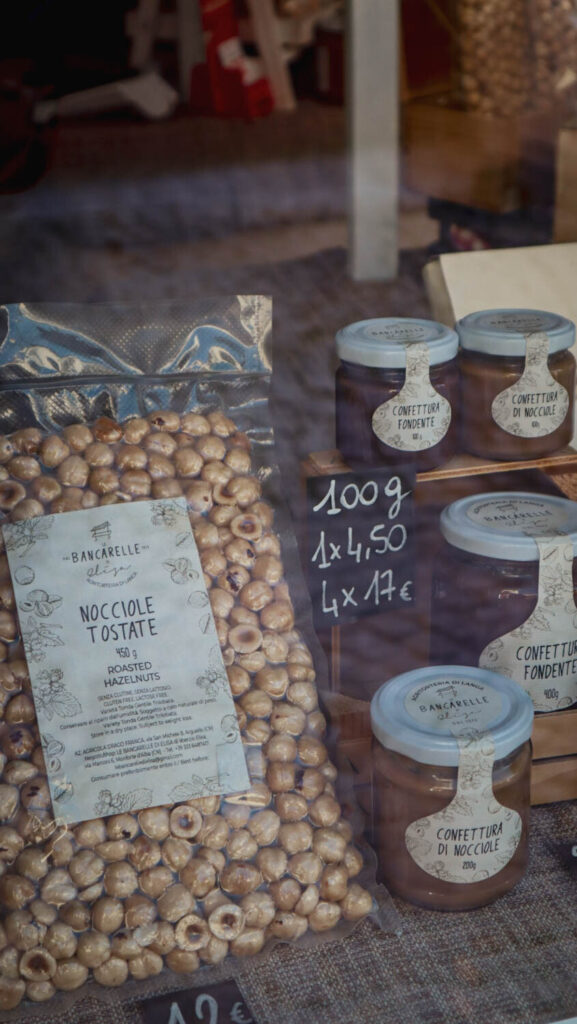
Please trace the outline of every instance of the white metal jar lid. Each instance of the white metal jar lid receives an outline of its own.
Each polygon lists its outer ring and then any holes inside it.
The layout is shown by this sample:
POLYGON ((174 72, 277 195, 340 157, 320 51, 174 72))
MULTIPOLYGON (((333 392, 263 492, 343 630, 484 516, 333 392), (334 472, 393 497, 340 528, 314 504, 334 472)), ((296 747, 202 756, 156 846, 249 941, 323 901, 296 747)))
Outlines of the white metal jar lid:
POLYGON ((575 323, 559 314, 545 311, 528 309, 494 309, 471 313, 458 321, 456 325, 462 349, 503 357, 523 357, 526 352, 526 335, 535 332, 545 332, 549 339, 549 350, 550 354, 569 348, 575 340, 575 323))
POLYGON ((429 361, 432 366, 455 358, 458 350, 458 336, 455 331, 443 324, 424 319, 402 318, 389 317, 368 319, 356 322, 342 328, 336 334, 336 351, 341 360, 369 367, 386 368, 406 368, 406 349, 416 343, 426 343, 429 350, 429 361))
POLYGON ((482 735, 490 734, 495 746, 495 761, 505 757, 528 740, 531 736, 534 713, 532 701, 528 694, 514 681, 488 670, 469 666, 430 666, 399 675, 383 685, 371 700, 371 723, 374 736, 384 748, 397 752, 423 764, 449 766, 458 766, 460 749, 457 737, 469 735, 473 732, 482 735))
POLYGON ((494 558, 520 562, 537 561, 539 557, 539 549, 534 536, 547 537, 565 534, 569 536, 573 544, 573 550, 577 555, 577 503, 561 497, 519 492, 494 492, 459 499, 443 509, 440 519, 440 529, 447 542, 453 546, 473 554, 494 558))

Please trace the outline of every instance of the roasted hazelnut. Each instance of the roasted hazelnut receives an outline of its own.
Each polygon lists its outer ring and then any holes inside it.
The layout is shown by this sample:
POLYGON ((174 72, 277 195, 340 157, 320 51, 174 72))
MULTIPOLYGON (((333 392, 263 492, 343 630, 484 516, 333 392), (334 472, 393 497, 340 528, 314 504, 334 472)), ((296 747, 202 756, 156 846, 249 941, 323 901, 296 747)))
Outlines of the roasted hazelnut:
POLYGON ((306 817, 308 810, 308 805, 305 798, 294 792, 283 792, 276 795, 275 800, 275 807, 279 816, 283 822, 296 822, 306 817))
POLYGON ((231 834, 226 845, 226 850, 228 857, 232 860, 249 860, 254 857, 258 850, 258 844, 247 829, 238 829, 231 834))
POLYGON ((160 431, 166 431, 172 434, 180 429, 180 417, 178 413, 172 410, 160 409, 153 412, 148 415, 147 420, 153 429, 160 431))
POLYGON ((112 955, 109 959, 94 969, 93 974, 94 980, 106 987, 118 987, 124 984, 128 977, 128 962, 120 957, 112 955))
POLYGON ((216 437, 209 435, 201 435, 195 443, 196 450, 205 462, 220 461, 224 459, 226 452, 226 447, 222 440, 216 437))
POLYGON ((72 957, 71 959, 59 961, 52 977, 52 981, 56 989, 67 991, 71 991, 80 987, 88 979, 88 968, 72 957))
POLYGON ((301 895, 301 887, 297 880, 289 877, 278 880, 270 883, 269 890, 277 909, 285 911, 289 911, 293 910, 301 895))
POLYGON ((348 874, 345 867, 339 864, 329 864, 324 869, 321 876, 319 884, 319 890, 321 898, 328 901, 335 902, 342 900, 346 896, 348 885, 348 874))
POLYGON ((201 899, 209 893, 213 888, 216 881, 216 872, 215 868, 208 860, 199 857, 190 860, 179 873, 180 880, 195 898, 201 899))
POLYGON ((198 834, 198 841, 205 846, 215 849, 222 849, 226 844, 229 834, 229 827, 224 818, 217 814, 209 814, 205 816, 201 829, 198 834))
POLYGON ((214 909, 208 918, 208 926, 213 935, 217 938, 226 941, 230 941, 238 937, 241 933, 244 927, 245 921, 245 915, 242 909, 238 905, 230 903, 225 903, 214 909))
POLYGON ((155 431, 148 434, 142 441, 142 445, 149 454, 156 453, 167 457, 171 457, 177 449, 177 442, 171 434, 164 431, 155 431))
POLYGON ((287 854, 292 855, 310 850, 313 840, 313 829, 307 822, 301 821, 281 825, 278 832, 278 841, 281 847, 285 850, 287 854))
POLYGON ((68 868, 71 877, 76 886, 83 887, 89 886, 101 879, 105 868, 105 861, 93 851, 86 849, 80 851, 73 856, 69 863, 68 868))
POLYGON ((340 903, 343 919, 350 921, 354 921, 366 916, 373 910, 373 899, 369 892, 356 883, 352 883, 340 903))
POLYGON ((186 805, 180 805, 172 809, 169 815, 169 827, 172 835, 180 838, 189 839, 197 836, 201 829, 203 824, 202 814, 196 808, 186 805))
POLYGON ((280 818, 276 812, 268 809, 255 812, 247 824, 248 830, 260 847, 267 846, 275 841, 278 835, 280 826, 280 818))
POLYGON ((293 912, 278 910, 274 918, 268 928, 266 933, 279 939, 292 940, 299 938, 307 929, 308 925, 307 923, 308 919, 293 912))
POLYGON ((207 847, 199 847, 197 851, 197 857, 208 862, 214 867, 217 876, 224 867, 226 863, 226 857, 224 853, 221 849, 214 849, 207 847))
POLYGON ((135 869, 129 864, 125 862, 113 862, 106 866, 103 877, 105 890, 108 896, 115 898, 124 898, 132 894, 136 889, 138 885, 138 878, 135 869))
POLYGON ((170 814, 168 809, 161 807, 154 807, 139 811, 138 822, 143 833, 152 839, 163 840, 170 834, 170 814))
POLYGON ((251 816, 251 812, 250 808, 242 805, 225 803, 222 808, 222 813, 229 825, 233 829, 243 829, 248 823, 251 816))
POLYGON ((47 1001, 53 997, 56 992, 55 986, 48 980, 42 981, 28 981, 26 984, 26 989, 25 993, 27 998, 31 1001, 36 1003, 47 1001))
POLYGON ((140 835, 129 845, 129 850, 127 855, 130 862, 138 873, 152 867, 159 863, 161 858, 161 848, 159 842, 144 835, 140 835))
POLYGON ((229 948, 229 944, 226 940, 218 938, 211 934, 209 940, 206 945, 199 950, 199 957, 202 962, 211 965, 215 965, 221 963, 227 956, 229 948))
POLYGON ((68 959, 74 956, 77 946, 77 938, 72 927, 62 921, 56 921, 54 924, 48 927, 44 940, 44 948, 57 960, 68 959))
MULTIPOLYGON (((293 682, 289 686, 287 690, 287 699, 290 703, 298 706, 304 711, 308 713, 317 709, 318 705, 318 700, 315 687, 311 682, 303 681, 293 682)), ((289 675, 294 674, 294 663, 289 663, 288 668, 289 675)))
POLYGON ((42 882, 41 891, 42 898, 45 902, 59 906, 66 904, 75 899, 77 892, 77 888, 72 881, 67 871, 62 868, 54 868, 46 877, 42 882))
POLYGON ((175 928, 175 934, 176 942, 179 948, 191 952, 198 951, 208 944, 210 937, 210 933, 207 922, 197 914, 188 914, 181 918, 175 928))
POLYGON ((306 722, 306 717, 304 712, 298 707, 283 703, 276 704, 271 714, 270 724, 274 732, 296 736, 300 736, 304 729, 306 722))
POLYGON ((157 901, 158 912, 160 917, 173 923, 179 920, 195 908, 195 901, 191 892, 183 883, 175 883, 166 889, 157 901))
POLYGON ((160 896, 173 881, 173 874, 169 867, 161 864, 143 871, 139 874, 139 885, 141 890, 152 899, 158 899, 160 896))
POLYGON ((304 916, 308 916, 316 907, 320 898, 318 886, 314 884, 310 884, 304 888, 301 895, 294 908, 295 912, 304 916))
POLYGON ((294 789, 296 768, 294 764, 285 762, 276 761, 269 763, 266 773, 266 781, 272 793, 288 792, 294 789))
POLYGON ((124 906, 120 899, 109 896, 104 896, 97 901, 92 909, 92 922, 95 929, 106 934, 112 934, 122 926, 124 918, 124 906))
POLYGON ((26 490, 22 484, 14 480, 4 480, 0 482, 0 510, 7 512, 13 513, 19 503, 21 503, 26 497, 26 490))
POLYGON ((186 840, 173 835, 168 837, 163 843, 161 849, 161 855, 163 863, 167 865, 173 871, 178 872, 190 861, 193 850, 191 844, 186 840))
POLYGON ((4 927, 6 939, 10 945, 4 948, 0 956, 0 973, 7 973, 5 963, 5 957, 9 952, 10 946, 20 951, 43 945, 47 930, 46 926, 35 920, 28 909, 15 909, 6 914, 4 920, 4 927))
POLYGON ((287 601, 277 600, 273 600, 263 607, 260 613, 260 617, 262 625, 265 629, 281 632, 288 629, 291 629, 294 623, 294 613, 292 607, 287 601))
POLYGON ((11 1010, 17 1007, 20 1003, 26 991, 26 983, 21 979, 8 977, 0 974, 0 1010, 11 1010))
POLYGON ((312 842, 314 852, 326 863, 338 863, 343 860, 347 844, 346 838, 333 828, 320 828, 315 830, 312 842))
POLYGON ((158 921, 156 924, 155 936, 148 946, 150 950, 162 956, 164 956, 175 948, 176 942, 173 925, 166 921, 158 921))
POLYGON ((197 413, 191 412, 184 414, 181 418, 180 428, 183 433, 195 437, 200 437, 210 433, 210 424, 206 417, 197 413))
POLYGON ((332 929, 338 922, 342 914, 341 907, 335 903, 320 900, 315 908, 308 917, 309 926, 313 932, 323 932, 332 929))
POLYGON ((265 882, 275 881, 281 878, 287 869, 288 860, 286 852, 281 848, 274 846, 259 849, 255 859, 257 865, 263 876, 265 882))
POLYGON ((265 934, 264 930, 255 928, 246 929, 235 939, 230 942, 230 954, 237 957, 254 956, 263 949, 265 941, 265 934))
POLYGON ((358 875, 361 871, 363 867, 363 858, 361 852, 355 847, 351 845, 346 847, 343 858, 343 863, 349 878, 358 875))
POLYGON ((128 839, 116 839, 105 841, 97 844, 95 848, 96 853, 104 860, 111 863, 123 860, 127 858, 131 847, 128 839))
POLYGON ((78 960, 87 967, 94 968, 99 966, 107 960, 108 960, 111 954, 111 944, 108 935, 99 930, 87 930, 79 936, 76 954, 78 960))
POLYGON ((150 977, 156 976, 162 972, 164 964, 161 956, 150 949, 144 949, 136 956, 131 958, 128 962, 129 971, 132 977, 138 980, 143 980, 150 977))
POLYGON ((20 799, 20 792, 17 786, 4 784, 0 784, 0 822, 5 823, 10 821, 14 815, 19 805, 20 799))
POLYGON ((82 931, 89 927, 91 915, 89 908, 78 899, 73 899, 59 909, 59 918, 64 924, 68 925, 77 932, 82 931))
POLYGON ((220 885, 223 890, 232 894, 242 896, 257 889, 262 882, 262 876, 260 871, 256 865, 249 862, 239 860, 233 862, 225 867, 220 875, 220 885))
POLYGON ((197 970, 200 964, 198 953, 191 949, 175 948, 167 953, 165 962, 167 967, 176 973, 190 974, 197 970))

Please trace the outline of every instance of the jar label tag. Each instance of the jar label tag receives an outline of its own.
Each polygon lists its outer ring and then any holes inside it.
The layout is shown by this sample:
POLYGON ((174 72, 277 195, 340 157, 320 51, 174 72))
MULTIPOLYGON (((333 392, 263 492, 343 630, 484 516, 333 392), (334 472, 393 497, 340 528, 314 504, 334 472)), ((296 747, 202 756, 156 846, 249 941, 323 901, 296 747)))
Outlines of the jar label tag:
POLYGON ((447 808, 411 823, 404 832, 407 851, 418 866, 429 875, 450 883, 474 884, 496 875, 511 861, 519 844, 522 833, 522 819, 517 812, 500 804, 493 791, 492 778, 495 750, 491 734, 463 733, 456 730, 459 747, 459 761, 456 793, 447 808))
POLYGON ((492 419, 507 433, 520 437, 542 437, 550 434, 562 425, 568 413, 570 401, 567 389, 551 375, 548 365, 549 341, 547 334, 542 331, 525 334, 526 346, 525 367, 519 380, 496 396, 492 404, 492 419))
POLYGON ((436 390, 431 383, 429 365, 429 350, 427 344, 418 342, 406 346, 406 366, 405 381, 399 393, 376 408, 372 417, 372 429, 379 440, 390 447, 402 451, 424 451, 437 444, 445 437, 451 422, 451 407, 449 401, 436 390))
POLYGON ((537 604, 525 622, 510 632, 490 642, 481 653, 479 665, 512 678, 530 694, 536 711, 549 712, 569 707, 577 702, 577 608, 575 604, 573 582, 573 543, 568 537, 537 537, 535 538, 539 551, 539 576, 537 604))

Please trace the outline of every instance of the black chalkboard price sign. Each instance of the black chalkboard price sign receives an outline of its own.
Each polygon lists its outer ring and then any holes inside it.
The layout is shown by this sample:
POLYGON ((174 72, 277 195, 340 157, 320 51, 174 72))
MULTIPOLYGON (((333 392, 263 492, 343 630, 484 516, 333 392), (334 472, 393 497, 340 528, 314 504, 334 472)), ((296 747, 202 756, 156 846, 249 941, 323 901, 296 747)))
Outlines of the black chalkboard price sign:
POLYGON ((408 606, 414 604, 414 477, 407 472, 374 469, 366 471, 339 473, 333 476, 308 476, 307 481, 308 573, 315 626, 319 629, 354 621, 361 617, 383 613, 390 609, 408 606))
POLYGON ((246 1003, 236 982, 231 979, 214 986, 184 990, 152 997, 138 1002, 138 1008, 143 1024, 258 1024, 246 1003))

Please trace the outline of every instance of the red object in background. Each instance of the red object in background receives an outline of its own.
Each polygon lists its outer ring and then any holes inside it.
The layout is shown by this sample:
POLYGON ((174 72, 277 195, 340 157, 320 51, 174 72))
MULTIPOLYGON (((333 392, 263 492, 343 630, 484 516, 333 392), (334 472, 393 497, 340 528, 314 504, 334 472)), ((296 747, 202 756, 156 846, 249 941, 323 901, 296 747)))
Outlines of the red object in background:
POLYGON ((223 116, 254 118, 267 115, 272 111, 274 104, 268 80, 262 73, 260 62, 245 55, 240 41, 233 0, 199 0, 205 41, 206 61, 193 68, 191 75, 190 104, 193 110, 202 113, 211 113, 223 116))
POLYGON ((328 21, 326 25, 322 24, 317 28, 315 44, 315 64, 317 97, 322 101, 333 104, 344 104, 344 68, 345 64, 344 49, 344 33, 341 25, 335 20, 334 24, 328 21))

